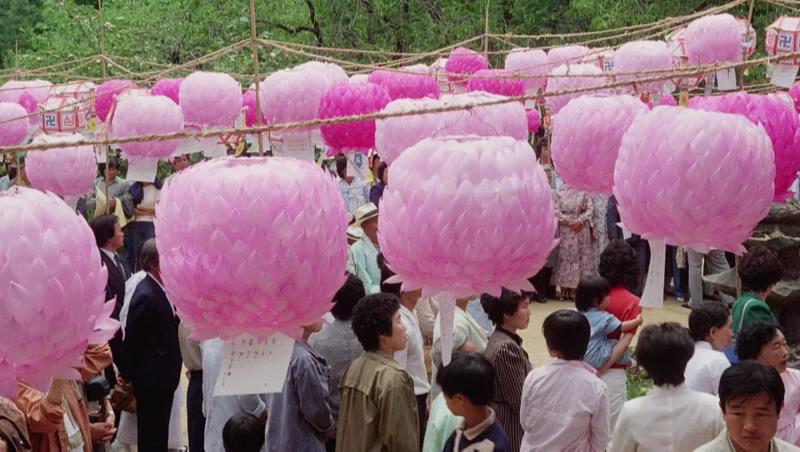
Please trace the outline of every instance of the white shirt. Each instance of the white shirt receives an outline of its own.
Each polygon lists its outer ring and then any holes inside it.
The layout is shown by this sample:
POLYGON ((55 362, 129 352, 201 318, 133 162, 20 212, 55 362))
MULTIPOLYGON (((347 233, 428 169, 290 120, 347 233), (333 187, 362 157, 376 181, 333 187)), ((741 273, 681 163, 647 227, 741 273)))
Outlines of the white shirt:
POLYGON ((685 372, 685 383, 688 388, 694 391, 701 392, 713 395, 718 395, 719 381, 724 370, 730 367, 730 363, 723 353, 713 349, 710 343, 703 341, 699 341, 695 343, 695 353, 687 364, 685 372))
MULTIPOLYGON (((154 209, 157 202, 161 191, 151 184, 142 187, 143 193, 143 198, 138 207, 144 207, 154 209)), ((136 215, 135 220, 133 221, 149 222, 153 222, 154 219, 152 215, 136 215)))
POLYGON ((427 371, 424 360, 423 341, 421 332, 418 321, 414 313, 401 304, 400 309, 401 321, 406 330, 407 344, 406 348, 395 353, 394 358, 408 373, 413 382, 415 395, 422 395, 430 393, 430 385, 428 381, 427 371))
POLYGON ((651 451, 656 452, 678 452, 691 451, 715 439, 725 427, 717 397, 708 394, 692 391, 684 384, 678 386, 669 386, 655 387, 645 396, 625 402, 614 430, 610 451, 617 452, 651 451))

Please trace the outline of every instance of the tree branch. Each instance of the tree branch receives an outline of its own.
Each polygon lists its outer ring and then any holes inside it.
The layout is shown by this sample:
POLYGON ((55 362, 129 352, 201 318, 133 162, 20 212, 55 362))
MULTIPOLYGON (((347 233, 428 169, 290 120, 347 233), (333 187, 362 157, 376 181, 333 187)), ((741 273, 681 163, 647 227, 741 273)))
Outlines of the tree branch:
POLYGON ((265 25, 268 27, 276 28, 284 31, 291 34, 298 34, 303 32, 314 33, 314 31, 311 27, 301 26, 293 27, 263 19, 258 19, 255 21, 259 24, 265 25))
POLYGON ((311 25, 311 31, 314 35, 318 45, 323 46, 323 41, 320 24, 317 20, 316 15, 316 11, 314 5, 311 0, 306 0, 306 4, 309 12, 309 18, 311 25))

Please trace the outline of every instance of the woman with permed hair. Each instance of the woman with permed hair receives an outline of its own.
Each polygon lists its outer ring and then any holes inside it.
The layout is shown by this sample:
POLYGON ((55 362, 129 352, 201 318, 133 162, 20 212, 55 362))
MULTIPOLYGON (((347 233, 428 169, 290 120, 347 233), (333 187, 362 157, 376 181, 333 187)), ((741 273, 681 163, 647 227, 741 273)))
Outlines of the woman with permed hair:
POLYGON ((733 304, 732 312, 734 333, 738 334, 744 327, 758 320, 768 321, 778 325, 777 320, 765 301, 771 293, 774 287, 783 277, 782 265, 775 251, 765 247, 755 246, 749 250, 742 259, 738 272, 742 282, 743 294, 733 304))

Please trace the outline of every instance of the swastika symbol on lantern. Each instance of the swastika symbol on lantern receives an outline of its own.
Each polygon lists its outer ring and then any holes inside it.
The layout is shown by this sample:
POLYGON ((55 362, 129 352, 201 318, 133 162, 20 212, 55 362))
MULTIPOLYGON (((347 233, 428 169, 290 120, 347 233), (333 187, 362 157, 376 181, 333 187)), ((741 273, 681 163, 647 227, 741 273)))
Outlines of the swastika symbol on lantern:
POLYGON ((780 50, 793 51, 794 40, 792 35, 788 34, 781 34, 778 41, 778 46, 780 50))
POLYGON ((606 72, 612 72, 614 68, 614 64, 613 61, 612 61, 606 60, 608 61, 604 61, 603 66, 603 71, 606 72))
POLYGON ((53 128, 57 127, 57 122, 56 115, 54 114, 45 114, 43 119, 46 128, 53 128))

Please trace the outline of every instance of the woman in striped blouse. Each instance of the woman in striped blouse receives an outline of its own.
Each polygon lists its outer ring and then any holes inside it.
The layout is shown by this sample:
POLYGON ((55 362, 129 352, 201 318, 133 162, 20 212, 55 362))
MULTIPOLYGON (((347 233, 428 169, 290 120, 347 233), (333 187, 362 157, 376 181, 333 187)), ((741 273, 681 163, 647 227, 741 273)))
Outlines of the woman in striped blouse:
POLYGON ((519 294, 503 289, 499 298, 487 294, 481 295, 481 303, 489 318, 495 325, 494 331, 490 337, 484 354, 494 367, 496 372, 494 399, 491 406, 495 411, 500 424, 507 435, 513 451, 518 452, 524 434, 520 421, 520 405, 524 381, 532 367, 527 354, 522 347, 522 340, 517 331, 527 328, 530 318, 529 305, 530 301, 527 294, 519 294))

